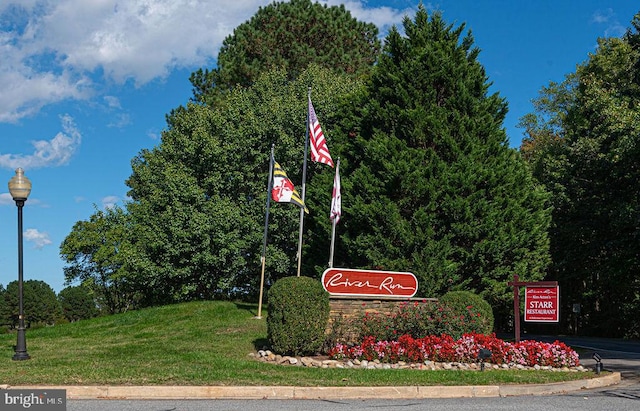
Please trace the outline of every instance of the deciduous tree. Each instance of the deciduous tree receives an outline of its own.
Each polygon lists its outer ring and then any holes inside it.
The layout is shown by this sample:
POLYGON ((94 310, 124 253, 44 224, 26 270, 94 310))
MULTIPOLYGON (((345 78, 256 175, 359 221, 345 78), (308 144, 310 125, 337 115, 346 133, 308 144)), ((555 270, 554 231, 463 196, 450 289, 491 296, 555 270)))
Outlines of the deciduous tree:
POLYGON ((122 312, 136 306, 140 294, 144 294, 144 289, 133 284, 134 278, 128 268, 128 262, 135 261, 135 257, 131 253, 131 238, 134 234, 127 214, 120 206, 103 210, 98 210, 87 220, 77 222, 73 227, 71 232, 64 240, 60 247, 60 254, 67 265, 64 267, 65 279, 68 284, 78 282, 92 291, 100 308, 110 313, 122 312))
MULTIPOLYGON (((624 38, 599 38, 597 50, 563 83, 543 89, 534 113, 522 120, 529 135, 526 144, 539 148, 529 158, 537 178, 553 192, 553 228, 551 232, 553 264, 549 277, 560 281, 566 312, 570 312, 572 304, 581 303, 581 320, 579 324, 582 332, 633 337, 640 336, 640 261, 637 257, 637 241, 640 236, 640 203, 640 172, 637 166, 640 137, 640 14, 637 14, 624 38), (547 144, 545 130, 555 129, 554 144, 547 144)), ((566 321, 568 325, 574 326, 574 321, 566 321)))
MULTIPOLYGON (((352 78, 312 65, 294 81, 289 80, 286 72, 281 70, 268 73, 257 79, 250 88, 238 87, 225 96, 224 104, 212 108, 191 103, 169 116, 169 128, 162 133, 162 141, 155 149, 141 152, 133 162, 133 172, 127 182, 132 200, 128 207, 136 232, 137 258, 131 270, 138 278, 135 283, 147 285, 147 303, 161 303, 199 299, 226 298, 238 292, 255 293, 259 281, 269 164, 270 147, 275 143, 275 156, 292 181, 300 188, 303 158, 308 86, 312 87, 319 115, 328 121, 324 123, 331 146, 331 124, 340 114, 341 106, 338 102, 359 88, 352 78)), ((271 204, 267 259, 267 284, 283 276, 295 275, 299 217, 299 209, 287 204, 271 204)), ((309 169, 309 185, 315 172, 331 173, 327 166, 310 164, 309 169)), ((310 219, 325 215, 324 210, 311 209, 310 219)))

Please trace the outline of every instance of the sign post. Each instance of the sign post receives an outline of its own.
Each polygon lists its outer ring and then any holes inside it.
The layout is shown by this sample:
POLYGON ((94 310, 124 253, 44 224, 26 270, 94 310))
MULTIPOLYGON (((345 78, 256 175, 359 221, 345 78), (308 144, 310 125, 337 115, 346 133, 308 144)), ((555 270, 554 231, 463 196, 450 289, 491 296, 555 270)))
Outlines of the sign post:
MULTIPOLYGON (((515 342, 520 342, 520 319, 519 296, 519 287, 541 288, 534 291, 530 295, 538 297, 529 301, 537 301, 532 305, 539 306, 537 305, 546 306, 551 301, 555 301, 555 308, 531 308, 527 305, 525 308, 525 321, 542 321, 528 318, 533 318, 537 315, 539 317, 542 313, 536 312, 539 310, 555 311, 555 315, 559 320, 559 289, 557 281, 520 282, 518 275, 514 274, 513 281, 507 284, 514 288, 514 316, 515 342), (555 289, 555 295, 557 300, 553 300, 545 298, 540 298, 544 295, 549 295, 544 293, 544 289, 555 289), (532 310, 532 317, 528 317, 526 313, 528 309, 532 310)), ((542 316, 548 320, 544 321, 549 323, 550 313, 547 313, 542 316)), ((556 318, 555 322, 559 321, 556 318)))

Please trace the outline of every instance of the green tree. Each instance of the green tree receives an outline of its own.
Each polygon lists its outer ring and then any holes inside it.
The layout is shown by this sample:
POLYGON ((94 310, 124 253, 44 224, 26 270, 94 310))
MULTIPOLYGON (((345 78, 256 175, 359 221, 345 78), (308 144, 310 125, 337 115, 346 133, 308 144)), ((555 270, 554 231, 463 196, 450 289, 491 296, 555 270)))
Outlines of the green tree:
POLYGON ((342 253, 335 263, 414 272, 420 281, 420 296, 437 296, 453 289, 466 289, 480 294, 504 317, 509 311, 512 295, 507 283, 515 272, 528 281, 542 278, 549 260, 547 231, 550 219, 546 192, 535 183, 530 171, 517 152, 509 148, 502 124, 507 108, 506 102, 496 94, 488 95, 489 82, 477 57, 479 53, 469 32, 463 36, 464 25, 455 28, 445 22, 440 14, 429 15, 422 5, 413 19, 404 18, 405 37, 394 27, 387 37, 382 57, 375 69, 370 87, 362 102, 353 106, 362 106, 359 134, 344 147, 343 178, 345 219, 340 224, 342 253))
POLYGON ((98 310, 94 299, 91 294, 92 294, 91 290, 83 286, 72 286, 62 289, 58 295, 58 299, 60 303, 64 317, 71 322, 92 318, 98 315, 98 310))
MULTIPOLYGON (((312 87, 320 116, 328 121, 325 125, 330 145, 332 120, 339 116, 340 102, 360 86, 353 79, 314 65, 300 74, 297 80, 291 81, 283 70, 266 73, 249 88, 239 87, 225 95, 224 104, 211 108, 194 103, 173 112, 158 147, 141 152, 133 161, 133 172, 127 182, 132 201, 127 207, 136 230, 135 245, 137 259, 131 263, 136 284, 145 284, 145 304, 227 297, 236 292, 255 293, 259 281, 270 149, 275 143, 275 157, 295 184, 300 184, 303 155, 308 86, 312 87)), ((267 261, 267 285, 286 275, 295 275, 299 209, 291 205, 271 203, 267 261)), ((310 164, 309 169, 309 186, 312 174, 323 171, 331 175, 326 166, 310 164)), ((312 210, 309 218, 314 218, 316 211, 312 210)))
POLYGON ((8 325, 10 324, 9 317, 9 313, 7 310, 7 305, 5 299, 5 295, 6 291, 3 285, 1 283, 0 286, 0 325, 8 325))
MULTIPOLYGON (((116 311, 138 304, 145 305, 204 298, 211 298, 255 291, 262 233, 268 155, 271 143, 277 143, 276 156, 294 181, 299 184, 306 108, 307 86, 312 85, 319 113, 329 131, 343 97, 357 87, 356 82, 369 72, 380 49, 376 25, 359 22, 343 7, 328 7, 306 0, 295 0, 266 6, 225 40, 216 69, 195 71, 191 78, 195 103, 172 111, 167 117, 168 126, 160 146, 142 152, 132 160, 132 175, 127 181, 133 201, 127 208, 123 221, 115 222, 110 216, 97 213, 88 221, 79 222, 63 246, 62 255, 69 264, 66 273, 68 281, 79 280, 93 290, 100 304, 116 311), (79 234, 86 230, 89 234, 85 239, 79 234), (221 103, 211 110, 214 101, 221 103)), ((291 272, 295 264, 297 209, 272 206, 267 283, 291 272)))
POLYGON ((289 79, 296 79, 311 63, 343 73, 359 76, 369 72, 378 55, 380 48, 377 28, 374 24, 361 22, 352 17, 350 13, 343 5, 331 7, 307 0, 293 0, 288 2, 275 2, 259 9, 251 19, 237 27, 225 40, 217 58, 217 68, 211 70, 201 69, 193 73, 190 79, 194 87, 194 97, 196 101, 211 103, 215 100, 216 93, 223 93, 238 85, 247 86, 253 84, 261 74, 274 69, 285 69, 289 79))
POLYGON ((131 244, 132 230, 128 215, 121 207, 114 207, 103 211, 98 209, 88 220, 77 222, 73 227, 71 232, 64 240, 60 247, 60 254, 67 265, 64 267, 65 279, 68 284, 78 281, 92 291, 101 309, 111 313, 122 312, 135 307, 138 299, 136 290, 141 293, 145 291, 144 284, 137 287, 132 282, 127 262, 133 260, 131 244))
MULTIPOLYGON (((637 165, 640 131, 640 13, 633 18, 632 27, 623 38, 598 39, 598 49, 562 84, 543 89, 535 111, 521 121, 528 135, 527 143, 538 148, 529 158, 536 176, 553 194, 553 227, 551 233, 551 247, 553 263, 549 277, 560 281, 566 313, 574 303, 581 303, 581 331, 603 335, 638 337, 640 333, 640 262, 637 257, 637 241, 640 236, 638 224, 640 217, 640 177, 637 165), (555 129, 555 144, 546 144, 544 130, 555 129)), ((575 325, 572 320, 565 325, 575 325)))
MULTIPOLYGON (((62 316, 60 305, 52 288, 44 282, 39 280, 28 280, 23 282, 23 310, 25 317, 25 322, 29 325, 35 324, 50 325, 54 324, 58 318, 62 316)), ((13 281, 8 284, 4 295, 6 307, 6 319, 9 325, 14 328, 18 325, 19 312, 18 281, 13 281)))

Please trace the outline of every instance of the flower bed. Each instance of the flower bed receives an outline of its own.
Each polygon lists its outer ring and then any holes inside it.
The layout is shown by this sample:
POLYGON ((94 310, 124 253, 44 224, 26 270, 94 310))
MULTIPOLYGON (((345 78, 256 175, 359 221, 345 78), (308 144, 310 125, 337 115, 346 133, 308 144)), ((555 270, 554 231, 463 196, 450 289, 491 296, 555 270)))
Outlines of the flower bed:
POLYGON ((491 352, 491 356, 483 361, 495 364, 512 364, 532 367, 537 365, 558 368, 579 366, 579 356, 574 350, 561 342, 548 343, 529 340, 512 343, 506 342, 498 338, 494 334, 488 335, 469 333, 456 340, 447 335, 431 336, 415 339, 409 335, 403 335, 396 341, 378 341, 373 337, 366 337, 360 345, 350 346, 342 344, 336 344, 329 352, 330 359, 341 360, 345 359, 354 360, 379 361, 383 363, 390 363, 405 362, 420 363, 426 361, 472 363, 478 362, 478 355, 481 349, 486 349, 491 352))

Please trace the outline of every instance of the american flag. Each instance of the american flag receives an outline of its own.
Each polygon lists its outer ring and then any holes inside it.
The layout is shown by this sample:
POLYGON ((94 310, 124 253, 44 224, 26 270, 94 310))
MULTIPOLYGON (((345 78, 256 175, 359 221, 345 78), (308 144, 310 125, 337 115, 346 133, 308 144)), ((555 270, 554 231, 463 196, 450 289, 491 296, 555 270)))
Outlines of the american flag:
POLYGON ((309 99, 309 122, 311 149, 311 158, 313 161, 322 163, 333 167, 334 165, 327 146, 326 141, 314 109, 310 97, 309 99))

